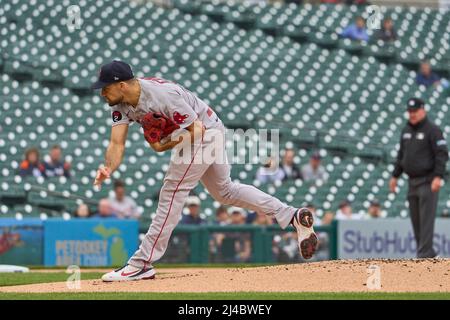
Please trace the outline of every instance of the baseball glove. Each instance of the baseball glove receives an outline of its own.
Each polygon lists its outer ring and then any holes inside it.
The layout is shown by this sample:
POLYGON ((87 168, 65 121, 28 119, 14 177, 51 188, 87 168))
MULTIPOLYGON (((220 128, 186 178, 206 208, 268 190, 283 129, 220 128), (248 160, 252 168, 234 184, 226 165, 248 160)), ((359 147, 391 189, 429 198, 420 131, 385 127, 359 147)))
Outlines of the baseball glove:
POLYGON ((157 112, 149 112, 140 120, 143 130, 144 128, 144 137, 149 143, 153 143, 158 142, 169 135, 174 131, 180 127, 169 118, 162 114, 157 112))

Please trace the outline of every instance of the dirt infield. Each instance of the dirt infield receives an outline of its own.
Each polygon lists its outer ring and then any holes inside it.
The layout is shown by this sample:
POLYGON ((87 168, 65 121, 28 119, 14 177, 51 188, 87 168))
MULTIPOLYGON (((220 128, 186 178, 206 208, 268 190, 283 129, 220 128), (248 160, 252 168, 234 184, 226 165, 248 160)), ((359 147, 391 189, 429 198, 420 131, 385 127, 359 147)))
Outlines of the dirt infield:
POLYGON ((419 260, 351 260, 333 261, 264 267, 244 268, 203 268, 161 269, 155 280, 114 283, 104 283, 100 280, 82 280, 80 290, 68 289, 65 282, 1 287, 0 292, 72 292, 76 291, 81 292, 371 292, 375 291, 392 292, 450 292, 450 259, 421 259, 419 260), (368 268, 371 264, 379 267, 381 278, 381 290, 368 289, 367 283, 369 275, 368 268))

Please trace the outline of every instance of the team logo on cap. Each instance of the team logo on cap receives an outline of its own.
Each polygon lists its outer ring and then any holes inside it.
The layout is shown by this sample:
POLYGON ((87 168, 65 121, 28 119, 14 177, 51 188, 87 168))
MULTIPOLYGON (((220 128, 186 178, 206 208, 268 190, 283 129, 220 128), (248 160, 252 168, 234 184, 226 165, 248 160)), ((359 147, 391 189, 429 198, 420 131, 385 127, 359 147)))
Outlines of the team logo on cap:
POLYGON ((117 111, 114 111, 112 114, 112 118, 113 122, 117 122, 121 120, 122 119, 122 115, 121 112, 117 111))
POLYGON ((410 106, 414 106, 415 104, 414 100, 410 100, 409 104, 410 106))

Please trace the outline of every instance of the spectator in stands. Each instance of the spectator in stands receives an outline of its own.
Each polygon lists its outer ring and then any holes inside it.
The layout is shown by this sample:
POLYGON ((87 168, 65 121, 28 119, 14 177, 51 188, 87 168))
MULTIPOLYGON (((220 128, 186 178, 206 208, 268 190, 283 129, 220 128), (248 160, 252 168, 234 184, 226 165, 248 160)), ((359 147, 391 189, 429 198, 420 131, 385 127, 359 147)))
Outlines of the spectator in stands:
MULTIPOLYGON (((251 245, 250 234, 245 232, 233 232, 228 234, 226 238, 229 239, 234 240, 234 251, 235 253, 234 258, 234 262, 248 262, 251 256, 251 245)), ((246 212, 244 209, 237 207, 230 208, 231 220, 231 225, 241 225, 245 224, 246 218, 246 212)))
POLYGON ((375 199, 370 202, 370 205, 366 214, 364 217, 366 219, 373 219, 382 218, 386 216, 386 214, 381 208, 381 206, 378 200, 375 199))
POLYGON ((186 224, 197 225, 202 224, 205 222, 203 218, 201 218, 200 213, 201 203, 200 199, 196 196, 189 196, 186 201, 187 214, 183 214, 181 221, 182 224, 186 224))
POLYGON ((49 161, 44 162, 45 173, 46 177, 63 176, 70 179, 70 164, 64 161, 62 157, 62 150, 59 145, 55 145, 50 149, 49 156, 49 161))
POLYGON ((442 211, 441 218, 450 218, 450 211, 449 209, 445 209, 442 211))
POLYGON ((273 239, 272 250, 277 262, 282 262, 287 263, 298 262, 299 255, 298 246, 298 240, 297 236, 295 232, 283 232, 283 233, 275 235, 273 239))
POLYGON ((246 216, 246 224, 251 224, 255 221, 257 214, 256 212, 252 211, 250 212, 248 212, 246 216))
MULTIPOLYGON (((246 215, 246 224, 258 224, 263 223, 261 216, 264 213, 258 212, 248 212, 246 215)), ((273 217, 267 216, 267 221, 271 221, 270 225, 271 224, 274 222, 273 217)))
POLYGON ((360 16, 358 16, 355 21, 355 23, 351 24, 344 29, 341 33, 340 36, 344 38, 348 38, 352 40, 363 41, 368 42, 369 38, 365 25, 365 23, 364 19, 360 16))
POLYGON ((335 214, 334 213, 330 211, 326 211, 323 215, 321 221, 322 225, 328 225, 332 223, 335 218, 335 214))
MULTIPOLYGON (((223 262, 222 251, 222 247, 223 241, 226 237, 226 233, 218 232, 213 232, 210 236, 209 246, 210 250, 210 256, 213 262, 223 262)), ((220 206, 216 211, 216 218, 214 224, 222 226, 230 225, 230 215, 226 206, 220 206)))
POLYGON ((111 206, 109 199, 103 198, 105 199, 101 199, 98 204, 98 208, 97 213, 92 217, 99 218, 117 218, 117 216, 112 209, 111 206))
POLYGON ((397 35, 394 29, 393 22, 391 18, 387 18, 383 20, 383 21, 381 29, 377 31, 376 35, 376 39, 386 41, 384 42, 394 41, 397 39, 397 35))
POLYGON ((45 167, 41 164, 40 159, 39 150, 33 147, 26 150, 25 155, 25 159, 21 162, 19 170, 19 175, 23 177, 30 176, 38 177, 45 176, 45 167))
POLYGON ((231 220, 232 221, 230 221, 232 225, 236 225, 245 224, 247 212, 243 209, 238 207, 232 207, 229 209, 231 220))
POLYGON ((255 225, 266 226, 274 224, 273 218, 272 217, 261 212, 256 212, 256 214, 255 218, 252 223, 253 224, 255 225))
POLYGON ((276 181, 282 181, 284 178, 284 174, 283 170, 279 167, 278 163, 272 158, 270 158, 264 166, 259 168, 256 173, 256 178, 260 183, 264 184, 268 183, 272 183, 276 181))
POLYGON ((311 181, 316 181, 320 180, 324 182, 328 179, 328 176, 326 172, 324 167, 321 164, 321 157, 319 152, 314 152, 316 153, 313 153, 308 164, 304 165, 302 168, 301 174, 304 180, 308 182, 311 181))
POLYGON ((111 206, 112 210, 117 214, 119 218, 127 218, 138 219, 140 216, 136 203, 132 198, 126 195, 125 183, 117 179, 114 183, 114 196, 109 199, 111 206))
POLYGON ((220 206, 216 211, 216 218, 215 223, 221 225, 228 225, 230 222, 230 216, 228 210, 225 206, 220 206))
POLYGON ((420 65, 419 71, 416 78, 416 81, 418 85, 423 85, 427 87, 433 86, 437 86, 440 82, 440 79, 438 75, 432 71, 431 64, 427 61, 422 61, 420 65))
POLYGON ((336 216, 335 219, 340 220, 358 220, 362 218, 359 214, 353 213, 353 211, 350 202, 346 201, 342 201, 339 206, 339 210, 336 212, 336 216))
POLYGON ((83 203, 79 205, 75 212, 74 216, 77 218, 89 218, 91 215, 89 207, 85 204, 83 203))
POLYGON ((282 158, 281 171, 282 169, 284 175, 283 180, 293 179, 297 179, 302 178, 301 173, 299 169, 295 164, 294 161, 295 153, 293 149, 285 149, 283 159, 282 158))

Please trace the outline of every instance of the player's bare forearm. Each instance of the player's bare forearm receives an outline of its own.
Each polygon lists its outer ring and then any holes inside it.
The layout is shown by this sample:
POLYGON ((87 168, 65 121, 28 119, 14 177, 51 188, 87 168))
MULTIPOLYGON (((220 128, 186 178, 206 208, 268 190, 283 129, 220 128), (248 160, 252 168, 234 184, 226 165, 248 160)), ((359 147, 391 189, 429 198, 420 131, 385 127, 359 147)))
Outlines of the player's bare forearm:
POLYGON ((117 143, 112 140, 109 145, 106 151, 105 158, 105 163, 100 165, 95 178, 94 182, 94 186, 100 188, 103 181, 110 178, 112 172, 116 170, 120 164, 122 160, 124 152, 125 145, 121 143, 117 143))
POLYGON ((124 145, 111 142, 108 147, 105 156, 105 166, 109 168, 112 172, 116 170, 119 166, 123 158, 125 147, 124 145))
POLYGON ((128 130, 128 125, 126 124, 124 125, 119 125, 112 127, 110 143, 106 151, 105 158, 105 166, 112 172, 116 170, 119 166, 123 158, 128 130))
POLYGON ((159 142, 151 143, 150 144, 151 147, 157 152, 163 152, 169 150, 173 148, 182 141, 181 137, 179 140, 174 141, 170 140, 164 143, 159 142))

